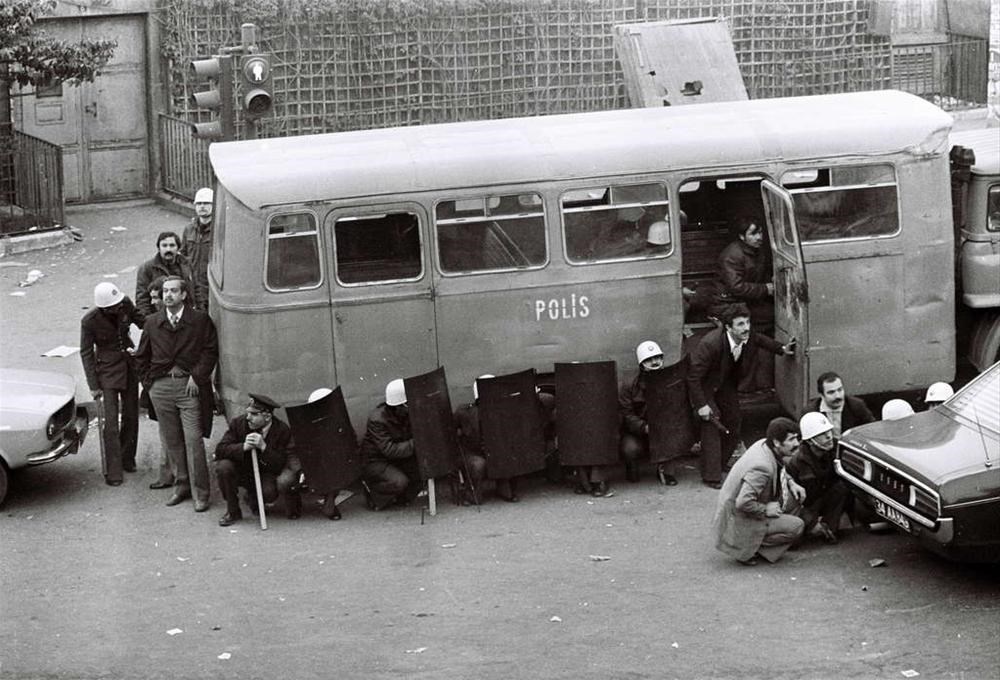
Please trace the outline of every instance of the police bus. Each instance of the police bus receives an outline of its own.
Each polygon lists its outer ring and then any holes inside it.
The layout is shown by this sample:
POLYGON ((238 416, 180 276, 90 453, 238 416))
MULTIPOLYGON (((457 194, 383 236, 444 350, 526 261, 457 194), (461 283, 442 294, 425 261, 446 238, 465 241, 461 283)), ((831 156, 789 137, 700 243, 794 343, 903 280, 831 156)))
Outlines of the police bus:
POLYGON ((453 402, 467 399, 474 376, 531 369, 550 375, 556 362, 614 359, 621 375, 635 371, 633 349, 640 340, 655 339, 672 362, 709 321, 685 308, 685 289, 696 291, 713 277, 718 254, 733 237, 728 230, 738 215, 752 214, 767 224, 773 265, 776 338, 799 340, 797 357, 776 362, 776 393, 783 407, 797 413, 821 371, 839 370, 857 394, 903 390, 953 378, 956 362, 954 243, 949 182, 949 116, 926 101, 896 90, 407 127, 212 144, 209 155, 217 179, 213 254, 209 269, 210 312, 220 330, 220 388, 228 409, 258 389, 285 403, 302 402, 315 387, 341 385, 356 429, 390 380, 446 367, 453 402))

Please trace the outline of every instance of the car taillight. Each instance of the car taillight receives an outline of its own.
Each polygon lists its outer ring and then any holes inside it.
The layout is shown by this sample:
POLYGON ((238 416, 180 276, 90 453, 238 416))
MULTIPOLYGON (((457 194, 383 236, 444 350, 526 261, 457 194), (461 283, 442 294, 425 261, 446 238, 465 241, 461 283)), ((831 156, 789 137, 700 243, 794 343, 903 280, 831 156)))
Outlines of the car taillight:
POLYGON ((933 518, 937 517, 939 513, 938 506, 938 499, 934 495, 922 488, 915 485, 910 485, 908 503, 912 507, 923 515, 933 518))
POLYGON ((841 448, 841 463, 845 471, 854 476, 869 482, 872 480, 872 465, 868 460, 860 456, 849 450, 841 448))

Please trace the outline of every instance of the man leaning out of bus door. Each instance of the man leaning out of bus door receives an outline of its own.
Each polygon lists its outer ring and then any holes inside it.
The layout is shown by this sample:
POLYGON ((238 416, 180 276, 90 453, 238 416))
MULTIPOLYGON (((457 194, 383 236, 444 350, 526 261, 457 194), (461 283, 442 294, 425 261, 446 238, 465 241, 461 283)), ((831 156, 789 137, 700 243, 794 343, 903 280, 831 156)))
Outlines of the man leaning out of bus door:
POLYGON ((301 514, 301 498, 297 485, 299 472, 288 465, 292 437, 289 426, 274 416, 274 411, 280 405, 265 395, 251 394, 245 413, 233 418, 215 450, 215 471, 221 493, 226 502, 227 510, 219 521, 220 526, 229 526, 242 519, 239 497, 239 486, 247 490, 248 504, 255 515, 259 513, 253 466, 253 452, 256 450, 263 503, 273 503, 281 493, 285 498, 287 516, 294 520, 301 514))
POLYGON ((758 346, 775 354, 795 355, 795 339, 784 345, 771 338, 751 331, 751 316, 747 307, 740 303, 727 306, 722 315, 723 327, 713 329, 703 336, 693 352, 687 378, 690 404, 701 420, 702 470, 703 483, 713 488, 720 488, 724 462, 729 458, 740 441, 741 419, 738 394, 738 386, 742 378, 754 370, 758 346))
MULTIPOLYGON (((639 459, 649 455, 649 425, 647 416, 646 389, 646 378, 649 373, 663 369, 665 365, 662 350, 656 342, 647 340, 639 344, 636 349, 636 358, 640 369, 632 381, 622 386, 619 393, 619 412, 621 419, 620 454, 625 463, 627 479, 632 482, 639 482, 639 459)), ((673 460, 658 464, 657 475, 664 485, 673 486, 677 484, 673 460)))
POLYGON ((411 502, 418 494, 421 486, 403 379, 395 379, 387 384, 385 391, 385 401, 377 405, 370 413, 360 450, 363 463, 362 478, 366 486, 369 507, 373 510, 382 510, 394 502, 401 505, 411 502))

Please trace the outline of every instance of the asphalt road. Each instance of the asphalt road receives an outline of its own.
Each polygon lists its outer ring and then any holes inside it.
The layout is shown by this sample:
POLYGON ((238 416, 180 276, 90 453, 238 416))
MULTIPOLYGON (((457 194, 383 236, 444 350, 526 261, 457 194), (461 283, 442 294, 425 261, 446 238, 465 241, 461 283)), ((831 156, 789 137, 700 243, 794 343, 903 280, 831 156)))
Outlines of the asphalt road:
MULTIPOLYGON (((678 487, 659 487, 648 469, 639 485, 612 478, 613 497, 592 500, 538 479, 529 481, 518 505, 488 499, 480 509, 451 506, 445 493, 437 517, 422 516, 419 505, 371 514, 358 496, 345 501, 341 523, 322 517, 312 496, 300 521, 285 520, 279 504, 264 533, 249 518, 228 529, 216 525, 224 509, 216 491, 209 513, 195 514, 190 503, 165 508, 168 491, 150 491, 159 446, 154 422, 141 422, 138 468, 118 489, 103 485, 96 439, 91 435, 79 455, 14 476, 10 495, 0 514, 0 678, 345 678, 966 678, 974 680, 1000 678, 1000 568, 951 564, 923 551, 902 535, 850 530, 836 547, 810 541, 775 565, 742 567, 713 549, 708 529, 717 493, 700 485, 696 459, 685 460, 678 487)), ((185 220, 146 203, 72 212, 69 221, 85 231, 85 241, 57 249, 0 258, 1 364, 68 371, 82 377, 77 354, 58 360, 38 356, 54 346, 78 344, 78 324, 95 284, 109 274, 131 294, 136 263, 152 255, 157 231, 182 228, 185 220), (16 285, 34 267, 46 276, 29 288, 16 285)), ((757 408, 749 424, 756 435, 773 412, 757 408)))

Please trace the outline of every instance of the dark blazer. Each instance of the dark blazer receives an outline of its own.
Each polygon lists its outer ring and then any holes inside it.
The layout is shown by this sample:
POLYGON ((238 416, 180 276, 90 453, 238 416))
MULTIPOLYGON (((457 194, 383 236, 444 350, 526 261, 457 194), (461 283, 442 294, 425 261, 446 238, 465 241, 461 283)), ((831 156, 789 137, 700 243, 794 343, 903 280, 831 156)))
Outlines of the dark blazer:
MULTIPOLYGON (((862 399, 847 394, 841 417, 841 431, 843 432, 851 428, 868 423, 874 422, 876 418, 862 399)), ((819 412, 821 397, 817 397, 809 402, 803 413, 810 412, 819 412)))
POLYGON ((212 374, 218 359, 218 339, 214 324, 207 314, 186 306, 176 329, 171 326, 165 309, 146 319, 141 340, 135 355, 137 371, 147 391, 155 380, 166 375, 173 366, 191 374, 199 389, 199 398, 203 436, 210 437, 214 412, 214 397, 212 385, 212 374))
POLYGON ((622 430, 638 436, 646 436, 645 427, 647 423, 647 404, 645 394, 645 373, 641 368, 635 378, 621 387, 619 394, 619 412, 622 430))
MULTIPOLYGON (((252 472, 252 455, 250 451, 244 451, 243 444, 246 437, 251 431, 245 414, 233 418, 229 423, 227 430, 217 445, 214 456, 215 460, 231 460, 240 465, 241 479, 245 480, 252 472)), ((264 451, 258 453, 258 460, 261 472, 276 476, 286 467, 292 436, 289 426, 273 416, 270 427, 264 439, 266 445, 264 451)))
POLYGON ((96 307, 88 311, 81 320, 80 356, 90 390, 107 389, 123 391, 128 389, 129 373, 133 372, 132 381, 136 379, 134 375, 134 362, 128 351, 134 346, 128 334, 130 324, 142 325, 141 317, 130 299, 126 296, 123 301, 121 311, 114 316, 109 316, 96 307))
POLYGON ((728 388, 735 391, 742 376, 753 374, 756 361, 757 348, 761 347, 775 354, 782 354, 782 344, 767 336, 752 332, 741 353, 740 362, 734 362, 724 328, 717 328, 708 332, 701 340, 693 352, 687 377, 689 398, 692 408, 697 409, 709 403, 720 389, 728 388))

